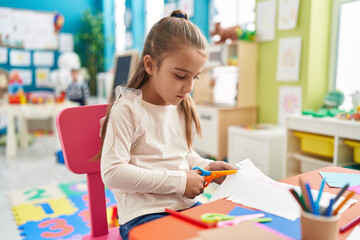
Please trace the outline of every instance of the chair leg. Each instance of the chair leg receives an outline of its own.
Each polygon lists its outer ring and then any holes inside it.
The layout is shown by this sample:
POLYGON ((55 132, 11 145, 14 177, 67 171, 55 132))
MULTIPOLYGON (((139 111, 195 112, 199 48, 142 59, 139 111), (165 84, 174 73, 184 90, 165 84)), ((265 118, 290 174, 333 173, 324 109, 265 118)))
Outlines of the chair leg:
POLYGON ((99 172, 95 173, 91 173, 87 174, 87 182, 89 198, 89 205, 91 233, 92 237, 95 237, 103 235, 108 234, 108 226, 106 212, 106 207, 105 188, 103 183, 99 172))

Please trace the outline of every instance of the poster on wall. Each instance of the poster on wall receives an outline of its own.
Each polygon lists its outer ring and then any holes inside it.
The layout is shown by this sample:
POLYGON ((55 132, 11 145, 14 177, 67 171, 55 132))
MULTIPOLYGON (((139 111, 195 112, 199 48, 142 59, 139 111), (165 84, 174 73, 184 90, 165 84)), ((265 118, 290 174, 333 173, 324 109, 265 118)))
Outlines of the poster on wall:
POLYGON ((19 76, 22 81, 23 85, 31 85, 32 83, 32 70, 28 69, 11 69, 9 76, 14 76, 12 75, 16 72, 19 76))
POLYGON ((276 77, 277 81, 282 81, 295 82, 299 80, 300 63, 301 55, 301 37, 292 37, 288 38, 284 38, 279 40, 278 50, 277 69, 277 75, 276 77))
POLYGON ((299 7, 299 0, 279 0, 278 24, 278 29, 281 30, 287 30, 291 29, 296 28, 297 24, 298 13, 299 7))
POLYGON ((54 52, 50 51, 34 51, 33 54, 33 65, 35 66, 39 66, 52 67, 54 64, 54 52))
POLYGON ((59 50, 60 52, 71 51, 71 52, 74 51, 74 38, 73 34, 67 33, 60 33, 59 36, 59 50))
POLYGON ((301 114, 302 106, 302 88, 300 87, 284 86, 279 88, 278 110, 278 124, 284 126, 285 126, 286 122, 286 115, 289 114, 301 114))
POLYGON ((268 41, 273 41, 275 40, 276 16, 276 0, 270 0, 266 1, 258 2, 256 8, 256 29, 257 41, 261 42, 268 41))
POLYGON ((8 61, 8 49, 4 47, 0 47, 0 64, 6 64, 8 61))
POLYGON ((10 50, 10 65, 12 66, 16 66, 27 67, 31 65, 31 55, 29 51, 17 50, 10 50))
POLYGON ((35 72, 36 84, 37 87, 48 87, 50 86, 49 77, 50 70, 46 68, 37 68, 35 72))

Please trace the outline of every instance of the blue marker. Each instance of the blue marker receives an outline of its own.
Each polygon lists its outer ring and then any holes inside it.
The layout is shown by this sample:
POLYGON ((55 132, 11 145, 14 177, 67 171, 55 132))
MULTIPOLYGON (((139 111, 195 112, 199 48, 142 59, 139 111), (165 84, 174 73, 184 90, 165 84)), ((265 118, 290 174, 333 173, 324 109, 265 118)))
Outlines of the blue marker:
POLYGON ((315 207, 319 213, 320 210, 320 206, 319 205, 321 197, 325 183, 325 178, 322 179, 324 180, 322 180, 318 194, 318 195, 315 205, 315 207))
POLYGON ((326 216, 330 217, 332 214, 332 209, 334 201, 334 199, 331 199, 328 207, 326 211, 326 216))
POLYGON ((311 192, 310 186, 309 183, 306 183, 305 185, 307 194, 309 199, 310 205, 310 209, 311 207, 310 211, 314 213, 315 215, 319 215, 319 213, 316 208, 314 202, 311 192))

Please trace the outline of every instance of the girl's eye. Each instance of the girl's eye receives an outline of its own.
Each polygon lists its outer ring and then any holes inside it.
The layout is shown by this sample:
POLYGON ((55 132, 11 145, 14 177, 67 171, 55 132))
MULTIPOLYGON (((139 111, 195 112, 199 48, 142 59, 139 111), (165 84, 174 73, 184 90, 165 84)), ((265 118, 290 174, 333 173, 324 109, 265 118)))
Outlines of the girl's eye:
POLYGON ((185 76, 181 76, 176 74, 174 75, 179 79, 185 79, 185 76))
POLYGON ((195 76, 194 79, 198 80, 200 78, 197 76, 195 76))

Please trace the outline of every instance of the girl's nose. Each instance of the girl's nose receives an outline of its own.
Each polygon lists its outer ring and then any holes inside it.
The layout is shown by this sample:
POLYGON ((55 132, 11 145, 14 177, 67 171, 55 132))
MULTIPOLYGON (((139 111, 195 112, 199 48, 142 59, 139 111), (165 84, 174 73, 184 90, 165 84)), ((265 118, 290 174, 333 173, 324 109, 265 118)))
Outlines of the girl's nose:
POLYGON ((193 90, 193 86, 194 86, 193 82, 187 84, 183 87, 183 91, 187 93, 191 93, 193 90))

